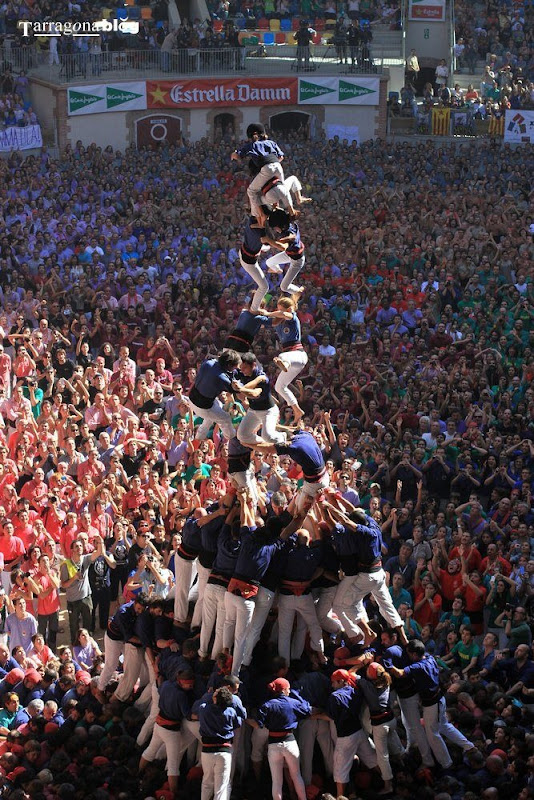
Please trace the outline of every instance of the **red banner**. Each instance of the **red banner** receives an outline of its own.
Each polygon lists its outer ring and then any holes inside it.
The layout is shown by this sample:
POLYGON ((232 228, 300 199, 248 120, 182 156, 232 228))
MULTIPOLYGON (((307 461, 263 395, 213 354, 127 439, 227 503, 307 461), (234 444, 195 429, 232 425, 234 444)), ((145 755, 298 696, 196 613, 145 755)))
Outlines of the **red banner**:
POLYGON ((146 81, 147 105, 148 109, 175 108, 235 107, 244 106, 272 106, 297 104, 297 78, 243 78, 232 79, 212 79, 161 81, 146 81))

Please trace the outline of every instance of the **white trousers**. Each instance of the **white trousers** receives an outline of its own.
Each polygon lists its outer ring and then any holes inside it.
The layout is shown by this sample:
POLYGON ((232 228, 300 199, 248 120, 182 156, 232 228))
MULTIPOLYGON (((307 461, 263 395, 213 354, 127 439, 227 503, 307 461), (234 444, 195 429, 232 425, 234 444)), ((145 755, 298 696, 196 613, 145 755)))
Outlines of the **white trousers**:
POLYGON ((118 688, 115 694, 116 699, 122 702, 126 702, 129 698, 137 681, 141 676, 145 663, 145 651, 143 647, 137 647, 128 643, 124 643, 124 670, 120 680, 118 688))
POLYGON ((266 264, 269 270, 275 266, 280 266, 286 263, 290 265, 283 278, 280 284, 281 290, 287 293, 292 294, 299 292, 300 287, 294 284, 298 275, 303 268, 305 263, 305 256, 298 259, 293 259, 284 251, 280 251, 266 259, 266 264))
POLYGON ((272 780, 272 794, 273 800, 282 800, 283 776, 284 768, 286 766, 291 777, 298 800, 306 800, 305 786, 299 767, 299 747, 295 740, 281 742, 268 745, 268 759, 272 780))
POLYGON ((250 307, 251 312, 259 310, 262 302, 269 288, 269 284, 264 272, 257 260, 254 264, 250 264, 245 261, 240 254, 240 262, 242 267, 255 283, 257 288, 253 295, 250 307))
POLYGON ((424 766, 432 767, 434 764, 428 738, 421 723, 421 715, 419 707, 419 695, 416 694, 411 697, 405 698, 398 697, 402 721, 406 730, 407 738, 407 750, 415 743, 421 755, 424 766))
POLYGON ((301 193, 302 185, 300 181, 296 176, 292 175, 285 179, 282 185, 278 184, 263 195, 263 203, 270 206, 276 205, 285 209, 289 208, 288 199, 288 194, 291 201, 291 194, 301 193))
MULTIPOLYGON (((387 623, 389 628, 396 628, 401 626, 403 622, 393 604, 390 594, 386 585, 386 576, 384 570, 380 569, 379 571, 372 573, 360 573, 356 575, 353 584, 354 595, 352 601, 357 606, 361 609, 363 608, 363 600, 366 595, 370 593, 377 603, 381 615, 387 623)), ((360 610, 360 616, 355 619, 362 619, 367 622, 367 616, 366 612, 362 615, 360 610)))
POLYGON ((257 508, 258 498, 257 485, 255 477, 254 468, 252 463, 247 470, 227 474, 235 488, 246 488, 251 497, 254 509, 255 512, 257 508))
POLYGON ((203 409, 198 407, 189 400, 189 404, 195 416, 201 417, 203 421, 195 433, 195 438, 201 440, 206 439, 210 429, 214 424, 218 424, 225 437, 229 440, 235 435, 235 433, 230 414, 224 410, 220 401, 216 397, 210 409, 203 409))
POLYGON ((334 600, 333 610, 340 621, 344 630, 350 638, 362 638, 362 632, 360 628, 357 624, 357 619, 362 618, 363 602, 361 604, 361 609, 357 608, 355 600, 356 594, 355 582, 358 576, 345 576, 340 583, 337 588, 334 600))
POLYGON ((452 763, 450 754, 442 736, 443 730, 441 728, 448 724, 446 717, 446 706, 445 699, 442 697, 438 703, 428 707, 423 707, 423 716, 426 734, 433 754, 436 760, 441 767, 446 768, 450 767, 452 763))
POLYGON ((318 621, 322 630, 330 634, 336 634, 341 632, 343 628, 339 620, 332 616, 333 605, 337 589, 337 585, 329 587, 323 587, 312 591, 314 599, 318 621))
POLYGON ((192 629, 201 626, 204 595, 208 579, 212 570, 203 566, 197 561, 197 586, 198 596, 194 608, 191 624, 192 629))
POLYGON ((229 800, 231 785, 231 776, 232 754, 231 749, 227 752, 208 753, 202 752, 201 757, 201 762, 203 773, 201 792, 201 800, 229 800))
POLYGON ((333 778, 336 783, 347 783, 349 779, 350 774, 354 761, 354 756, 358 755, 367 768, 372 769, 377 765, 377 758, 375 749, 369 738, 364 730, 360 730, 350 735, 343 737, 338 737, 335 743, 333 761, 333 778))
POLYGON ((268 737, 269 733, 266 728, 252 728, 251 745, 251 761, 261 763, 263 760, 264 754, 268 744, 268 737))
POLYGON ((151 661, 145 652, 145 663, 148 673, 149 681, 140 698, 136 701, 135 705, 138 709, 142 702, 148 699, 149 704, 149 708, 147 717, 136 740, 139 747, 143 746, 152 734, 156 719, 159 712, 159 695, 156 676, 151 661))
POLYGON ((175 553, 174 565, 175 573, 174 618, 183 623, 187 620, 189 609, 189 597, 192 581, 194 564, 194 560, 188 561, 175 553))
POLYGON ((273 605, 277 593, 260 585, 255 601, 252 621, 249 627, 246 639, 243 660, 244 666, 249 666, 251 662, 254 649, 261 635, 262 630, 273 605))
POLYGON ((275 429, 279 420, 279 411, 277 406, 273 405, 272 407, 266 410, 260 410, 248 409, 239 426, 237 432, 237 438, 243 444, 253 446, 263 440, 270 444, 285 443, 285 434, 275 429), (257 433, 261 426, 262 432, 262 437, 260 438, 257 433))
POLYGON ((223 643, 223 634, 225 615, 225 599, 226 591, 225 587, 214 584, 207 583, 204 592, 202 610, 202 621, 200 633, 199 656, 203 658, 207 658, 209 645, 214 628, 215 630, 215 636, 213 646, 211 652, 211 659, 215 660, 222 651, 223 643))
POLYGON ((233 642, 233 661, 232 670, 235 675, 238 675, 242 665, 245 651, 246 640, 249 634, 254 612, 255 604, 254 600, 247 600, 237 595, 231 594, 228 590, 225 594, 225 611, 226 613, 223 632, 223 646, 226 648, 231 648, 233 642))
POLYGON ((274 163, 265 164, 249 185, 247 191, 252 215, 257 217, 260 212, 260 208, 263 203, 262 188, 271 178, 278 177, 283 183, 284 179, 284 174, 282 166, 280 162, 272 162, 274 163))
POLYGON ((446 713, 446 702, 444 697, 440 701, 442 712, 439 717, 440 723, 440 734, 463 750, 471 750, 473 747, 473 743, 466 738, 448 719, 446 713))
POLYGON ((303 506, 310 498, 314 499, 316 497, 325 489, 329 487, 330 483, 330 475, 326 472, 319 481, 311 482, 304 480, 297 496, 296 508, 297 512, 301 511, 303 506))
POLYGON ((321 628, 318 622, 312 595, 311 593, 299 596, 279 594, 278 605, 279 609, 278 622, 279 631, 278 640, 278 653, 289 663, 292 657, 299 658, 302 653, 292 652, 291 643, 293 624, 297 614, 303 619, 310 634, 310 646, 314 651, 324 653, 324 647, 321 628))
POLYGON ((142 754, 143 759, 150 762, 156 760, 158 753, 163 745, 167 755, 167 774, 171 776, 178 776, 181 759, 177 760, 180 750, 181 731, 171 731, 155 723, 153 732, 150 744, 142 754))
POLYGON ((377 725, 372 725, 372 733, 376 751, 377 761, 380 770, 381 776, 384 781, 388 781, 392 780, 393 776, 390 763, 390 751, 392 755, 403 755, 404 751, 396 730, 396 719, 377 725))
MULTIPOLYGON (((325 631, 330 634, 337 634, 343 630, 341 623, 331 615, 333 602, 335 597, 337 586, 311 590, 314 601, 317 619, 322 631, 325 631)), ((307 627, 303 619, 299 616, 297 619, 296 629, 293 636, 292 645, 292 651, 298 659, 304 650, 307 627)))
POLYGON ((327 775, 331 775, 334 746, 331 734, 330 724, 327 720, 315 719, 308 717, 300 721, 298 728, 298 741, 300 752, 300 766, 303 779, 306 786, 311 784, 313 771, 312 770, 314 745, 316 739, 320 747, 322 753, 327 775))
POLYGON ((106 632, 104 636, 104 651, 105 659, 102 671, 99 677, 98 687, 102 692, 106 687, 119 665, 119 657, 123 654, 124 646, 124 642, 111 640, 106 632))
POLYGON ((295 350, 281 353, 279 357, 287 367, 287 372, 282 370, 279 374, 275 384, 275 389, 278 394, 288 405, 293 406, 298 405, 297 399, 293 393, 288 387, 298 376, 308 362, 308 356, 305 350, 295 350))

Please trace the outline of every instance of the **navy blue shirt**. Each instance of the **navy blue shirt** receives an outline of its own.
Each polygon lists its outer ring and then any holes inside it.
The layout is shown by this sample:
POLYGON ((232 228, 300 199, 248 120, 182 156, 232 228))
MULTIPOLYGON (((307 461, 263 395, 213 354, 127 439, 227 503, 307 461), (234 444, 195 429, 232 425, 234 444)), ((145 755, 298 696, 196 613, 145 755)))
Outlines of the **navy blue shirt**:
POLYGON ((218 743, 222 744, 232 742, 235 730, 240 727, 243 721, 242 717, 237 713, 236 709, 232 706, 225 708, 219 707, 213 700, 211 694, 208 699, 200 704, 197 711, 200 725, 200 734, 203 742, 218 743))
POLYGON ((362 706, 362 696, 357 689, 349 685, 347 685, 336 690, 331 694, 327 704, 327 713, 334 723, 338 737, 347 737, 361 730, 360 714, 362 706))
MULTIPOLYGON (((382 659, 383 664, 387 668, 393 666, 399 669, 402 669, 412 664, 406 652, 397 644, 383 650, 382 659)), ((393 678, 393 686, 400 698, 404 698, 411 697, 417 693, 417 689, 415 681, 411 675, 406 675, 401 678, 393 678)))
POLYGON ((135 623, 137 616, 134 609, 134 601, 131 601, 119 607, 109 622, 107 631, 109 638, 115 641, 128 641, 134 634, 135 623))
POLYGON ((244 526, 242 529, 242 542, 236 565, 235 576, 244 580, 259 584, 262 578, 265 574, 268 568, 273 555, 284 548, 285 541, 279 538, 271 542, 265 538, 264 531, 258 532, 256 529, 252 530, 244 526))
POLYGON ((212 573, 231 578, 234 573, 241 544, 241 537, 233 538, 231 526, 225 524, 222 529, 217 542, 217 550, 212 568, 212 573))
POLYGON ((135 635, 138 636, 143 647, 152 649, 156 649, 155 621, 156 617, 153 616, 147 608, 141 614, 137 616, 134 627, 135 635))
POLYGON ((19 664, 13 657, 9 657, 5 663, 3 667, 0 667, 0 678, 4 678, 7 673, 13 669, 20 668, 19 664))
POLYGON ((193 387, 190 393, 190 401, 200 408, 207 409, 211 408, 216 397, 223 391, 232 392, 231 378, 221 367, 217 359, 207 359, 200 367, 193 387))
POLYGON ((250 465, 252 450, 240 443, 236 436, 228 441, 228 472, 231 474, 246 471, 250 465))
POLYGON ((249 141, 237 151, 241 158, 250 158, 256 167, 260 168, 274 160, 281 160, 284 154, 278 144, 272 140, 268 139, 260 139, 255 141, 249 141))
POLYGON ((179 722, 190 715, 194 700, 194 693, 191 691, 185 691, 177 684, 175 680, 166 680, 161 686, 159 690, 159 711, 162 717, 168 720, 179 722))
MULTIPOLYGON (((215 518, 204 525, 199 526, 201 533, 201 550, 199 556, 199 561, 203 567, 211 570, 217 550, 217 544, 219 535, 225 523, 225 517, 221 516, 215 518)), ((207 510, 209 514, 215 511, 220 507, 218 503, 210 506, 207 510)))
POLYGON ((291 319, 282 319, 277 324, 272 326, 274 331, 278 338, 282 347, 287 347, 301 342, 301 325, 296 313, 293 312, 291 319))
POLYGON ((302 431, 295 434, 289 443, 275 445, 276 451, 279 455, 289 455, 296 463, 300 465, 307 480, 316 479, 324 473, 325 465, 322 453, 313 435, 305 431, 302 431))
POLYGON ((238 370, 236 374, 238 380, 245 386, 249 382, 253 381, 260 375, 264 376, 263 381, 256 387, 262 390, 258 397, 248 397, 249 407, 253 410, 266 410, 275 405, 270 393, 270 381, 261 366, 257 365, 252 371, 250 376, 246 376, 238 370))
POLYGON ((366 515, 366 525, 358 524, 357 526, 355 540, 357 544, 357 553, 358 559, 361 565, 369 565, 381 558, 382 538, 381 529, 372 517, 366 515))
POLYGON ((297 692, 293 691, 290 696, 282 695, 268 701, 262 705, 258 711, 257 718, 260 727, 264 727, 271 731, 279 732, 288 731, 286 732, 294 731, 297 727, 300 720, 310 715, 312 710, 310 705, 307 700, 304 700, 297 692))
POLYGON ((187 560, 194 560, 201 549, 201 530, 196 519, 192 515, 185 520, 181 535, 181 543, 178 549, 179 555, 187 560))
POLYGON ((321 708, 326 709, 330 695, 331 682, 325 674, 321 672, 305 672, 292 681, 292 688, 308 701, 313 708, 321 708))
POLYGON ((309 545, 298 545, 289 552, 285 561, 284 569, 282 579, 288 581, 306 582, 311 581, 317 569, 321 566, 322 560, 322 546, 320 542, 309 545))
POLYGON ((414 662, 403 668, 404 674, 413 678, 415 684, 418 688, 423 706, 433 705, 440 698, 439 673, 439 668, 434 656, 427 655, 420 661, 414 662))
POLYGON ((257 222, 255 217, 250 216, 245 225, 244 230, 243 243, 241 249, 242 256, 248 257, 255 260, 260 252, 262 247, 262 238, 265 234, 265 229, 261 228, 254 228, 250 226, 257 222))
POLYGON ((260 314, 253 314, 246 309, 241 312, 237 321, 236 332, 242 331, 250 336, 252 340, 262 326, 269 323, 269 318, 260 314))

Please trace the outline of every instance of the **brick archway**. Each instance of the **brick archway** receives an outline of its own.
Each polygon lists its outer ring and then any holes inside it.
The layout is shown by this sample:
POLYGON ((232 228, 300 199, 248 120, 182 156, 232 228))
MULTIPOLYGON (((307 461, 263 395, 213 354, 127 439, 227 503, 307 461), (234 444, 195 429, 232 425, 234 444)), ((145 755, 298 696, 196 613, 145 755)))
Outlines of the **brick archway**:
POLYGON ((291 113, 304 114, 308 116, 310 123, 310 138, 314 138, 324 131, 325 115, 325 109, 321 106, 306 106, 305 111, 301 105, 297 106, 269 107, 263 107, 260 111, 260 120, 270 131, 270 122, 271 118, 282 114, 291 113))
POLYGON ((216 118, 223 114, 232 116, 234 119, 234 127, 235 135, 240 139, 243 122, 243 112, 239 109, 232 109, 216 108, 208 111, 206 115, 206 135, 210 142, 214 142, 215 126, 215 122, 216 118))

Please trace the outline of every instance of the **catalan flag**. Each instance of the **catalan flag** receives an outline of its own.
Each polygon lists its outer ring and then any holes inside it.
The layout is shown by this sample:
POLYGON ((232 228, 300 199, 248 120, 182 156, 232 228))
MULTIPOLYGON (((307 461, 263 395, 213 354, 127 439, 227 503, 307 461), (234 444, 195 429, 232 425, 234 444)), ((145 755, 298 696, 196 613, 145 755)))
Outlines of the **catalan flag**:
POLYGON ((432 135, 448 135, 450 130, 450 108, 432 108, 432 135))
POLYGON ((491 136, 504 136, 505 120, 504 114, 498 117, 496 116, 491 116, 489 120, 488 134, 491 136))

